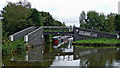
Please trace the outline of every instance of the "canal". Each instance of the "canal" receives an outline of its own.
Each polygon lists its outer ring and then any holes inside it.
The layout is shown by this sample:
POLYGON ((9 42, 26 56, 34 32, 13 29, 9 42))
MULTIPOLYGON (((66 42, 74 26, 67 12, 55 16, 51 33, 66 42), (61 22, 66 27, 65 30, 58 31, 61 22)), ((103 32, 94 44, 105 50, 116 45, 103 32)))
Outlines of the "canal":
POLYGON ((60 46, 62 47, 57 48, 53 48, 52 44, 51 43, 49 44, 37 46, 30 49, 28 51, 17 54, 13 54, 9 56, 3 56, 2 60, 3 64, 1 65, 6 66, 46 66, 52 68, 54 66, 86 66, 84 67, 91 66, 119 66, 120 68, 120 48, 83 48, 72 46, 72 40, 69 40, 69 42, 63 45, 60 46))

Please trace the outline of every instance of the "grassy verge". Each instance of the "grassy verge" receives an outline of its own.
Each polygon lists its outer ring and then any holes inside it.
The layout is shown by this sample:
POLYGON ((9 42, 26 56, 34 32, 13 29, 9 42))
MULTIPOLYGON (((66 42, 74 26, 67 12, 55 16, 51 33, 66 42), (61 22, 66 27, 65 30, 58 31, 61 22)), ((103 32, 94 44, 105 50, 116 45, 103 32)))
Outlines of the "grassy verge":
POLYGON ((99 39, 93 39, 81 40, 75 41, 72 43, 103 43, 104 44, 108 43, 115 44, 120 44, 120 40, 118 39, 111 39, 101 38, 99 39))
POLYGON ((88 46, 90 47, 86 46, 82 45, 84 46, 74 45, 73 44, 74 47, 85 48, 85 49, 88 48, 120 48, 118 47, 111 46, 107 47, 105 46, 103 47, 104 46, 100 46, 94 47, 96 46, 88 46))
POLYGON ((21 52, 25 50, 26 50, 26 44, 25 44, 23 39, 17 40, 13 42, 8 39, 8 37, 3 37, 2 40, 3 38, 2 43, 2 54, 4 55, 8 55, 14 53, 21 52))
POLYGON ((72 42, 73 46, 75 46, 83 48, 109 48, 120 47, 120 40, 118 39, 110 39, 103 38, 99 39, 94 39, 80 40, 72 42))

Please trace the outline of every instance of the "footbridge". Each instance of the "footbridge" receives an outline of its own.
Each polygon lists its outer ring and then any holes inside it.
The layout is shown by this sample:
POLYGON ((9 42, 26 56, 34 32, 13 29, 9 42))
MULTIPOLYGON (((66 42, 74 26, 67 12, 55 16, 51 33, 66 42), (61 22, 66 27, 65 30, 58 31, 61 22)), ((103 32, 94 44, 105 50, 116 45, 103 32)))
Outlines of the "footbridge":
POLYGON ((93 30, 89 29, 75 27, 61 26, 44 26, 38 27, 33 26, 29 27, 18 32, 14 33, 14 34, 9 36, 11 41, 15 41, 21 39, 19 38, 24 38, 24 42, 25 41, 27 45, 39 45, 43 44, 44 40, 44 35, 48 35, 52 34, 59 35, 68 35, 73 36, 73 40, 75 41, 76 40, 91 39, 96 38, 116 38, 117 40, 117 35, 115 34, 109 33, 98 31, 93 30))
POLYGON ((72 35, 73 33, 73 28, 72 27, 60 26, 42 26, 43 30, 43 33, 46 35, 53 34, 57 34, 60 35, 58 34, 67 35, 72 35))

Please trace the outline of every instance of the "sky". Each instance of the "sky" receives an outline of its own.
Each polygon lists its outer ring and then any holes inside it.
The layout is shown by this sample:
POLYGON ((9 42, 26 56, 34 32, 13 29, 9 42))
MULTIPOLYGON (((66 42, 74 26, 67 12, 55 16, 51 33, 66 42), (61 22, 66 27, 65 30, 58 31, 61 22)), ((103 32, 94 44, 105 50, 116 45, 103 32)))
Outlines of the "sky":
MULTIPOLYGON (((103 13, 108 14, 112 12, 113 13, 118 13, 118 3, 120 0, 26 0, 31 3, 32 7, 33 8, 35 8, 39 11, 51 12, 50 13, 53 17, 53 18, 62 22, 66 22, 65 23, 67 26, 74 25, 79 27, 80 26, 79 24, 79 20, 80 14, 83 10, 84 11, 87 13, 87 11, 92 10, 96 11, 100 13, 103 13)), ((16 2, 21 1, 19 0, 0 0, 0 10, 2 10, 2 9, 7 3, 8 2, 16 2)), ((21 0, 22 1, 24 0, 21 0)))

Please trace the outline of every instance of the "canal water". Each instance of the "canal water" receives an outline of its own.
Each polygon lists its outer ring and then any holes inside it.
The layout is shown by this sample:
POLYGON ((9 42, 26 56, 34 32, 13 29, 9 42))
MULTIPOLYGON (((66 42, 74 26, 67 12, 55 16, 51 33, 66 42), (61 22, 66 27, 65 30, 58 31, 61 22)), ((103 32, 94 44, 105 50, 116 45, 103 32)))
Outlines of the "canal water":
POLYGON ((84 67, 93 66, 116 66, 120 67, 120 48, 84 48, 76 47, 72 46, 72 40, 68 40, 70 41, 66 44, 60 46, 62 47, 57 48, 53 48, 52 44, 49 44, 37 46, 30 49, 28 51, 17 54, 14 54, 10 56, 3 56, 2 60, 3 64, 1 65, 6 66, 46 66, 51 68, 55 66, 86 66, 84 67))

